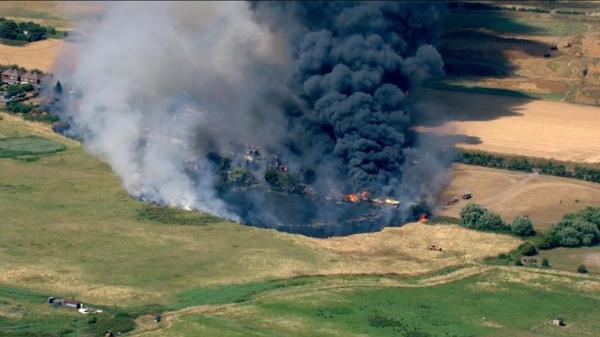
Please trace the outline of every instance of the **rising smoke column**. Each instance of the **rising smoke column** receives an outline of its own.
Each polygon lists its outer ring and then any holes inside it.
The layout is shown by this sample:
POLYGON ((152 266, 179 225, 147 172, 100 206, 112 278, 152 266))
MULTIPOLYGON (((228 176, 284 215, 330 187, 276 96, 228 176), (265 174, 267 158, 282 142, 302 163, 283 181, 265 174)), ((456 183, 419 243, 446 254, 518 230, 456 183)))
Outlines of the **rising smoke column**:
MULTIPOLYGON (((335 167, 334 176, 341 176, 347 188, 354 191, 367 190, 373 193, 399 197, 407 190, 401 185, 407 151, 415 143, 410 134, 411 120, 404 101, 408 92, 418 86, 423 79, 442 74, 443 63, 437 50, 430 44, 436 39, 438 9, 430 4, 391 2, 263 2, 254 5, 259 20, 266 23, 288 43, 288 51, 296 63, 291 86, 305 107, 300 116, 289 114, 295 134, 294 147, 310 162, 305 164, 311 167, 322 167, 327 162, 326 168, 335 167)), ((333 172, 321 172, 327 177, 333 172)))
MULTIPOLYGON (((251 144, 276 154, 293 170, 311 169, 316 172, 315 190, 323 196, 365 189, 376 195, 397 197, 408 205, 428 200, 439 190, 442 162, 426 153, 435 153, 435 144, 421 141, 411 130, 412 122, 407 100, 423 79, 440 74, 443 63, 434 47, 437 10, 432 5, 396 2, 348 2, 166 3, 110 3, 104 17, 84 30, 90 34, 77 46, 74 65, 58 68, 59 79, 76 93, 66 97, 61 117, 71 123, 71 132, 83 138, 88 149, 106 159, 119 176, 128 192, 137 198, 178 207, 197 209, 221 216, 262 226, 283 226, 292 213, 304 212, 298 208, 291 210, 267 204, 264 194, 255 193, 244 198, 244 211, 215 188, 214 166, 206 157, 213 153, 235 157, 251 144)), ((305 219, 316 219, 321 214, 336 214, 334 209, 321 207, 317 205, 305 219)))

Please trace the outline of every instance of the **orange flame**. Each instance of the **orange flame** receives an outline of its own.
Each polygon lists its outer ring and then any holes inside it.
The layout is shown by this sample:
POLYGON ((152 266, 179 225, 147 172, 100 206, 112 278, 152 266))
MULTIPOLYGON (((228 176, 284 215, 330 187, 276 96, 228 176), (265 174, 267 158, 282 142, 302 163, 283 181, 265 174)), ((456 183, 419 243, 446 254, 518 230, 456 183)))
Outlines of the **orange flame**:
POLYGON ((419 222, 426 222, 428 221, 428 217, 427 215, 423 213, 423 215, 422 213, 419 217, 419 222))
POLYGON ((359 197, 358 195, 354 193, 351 193, 347 195, 347 200, 353 203, 355 203, 359 201, 359 197))

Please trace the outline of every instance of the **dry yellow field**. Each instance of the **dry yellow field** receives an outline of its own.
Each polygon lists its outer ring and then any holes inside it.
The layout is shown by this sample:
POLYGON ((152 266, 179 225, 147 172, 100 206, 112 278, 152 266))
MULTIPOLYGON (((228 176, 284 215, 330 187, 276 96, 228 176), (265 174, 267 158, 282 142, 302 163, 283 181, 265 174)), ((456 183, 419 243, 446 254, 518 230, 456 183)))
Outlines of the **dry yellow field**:
POLYGON ((0 1, 0 16, 6 17, 18 21, 32 21, 44 25, 49 25, 61 30, 71 30, 75 29, 74 25, 80 20, 84 18, 94 16, 102 13, 104 5, 98 1, 4 1, 0 1))
POLYGON ((600 163, 600 108, 591 106, 491 95, 455 92, 431 91, 427 96, 435 110, 441 117, 448 119, 444 124, 430 127, 420 127, 420 131, 432 131, 438 133, 452 135, 465 135, 472 139, 467 143, 459 143, 459 147, 492 152, 531 156, 561 160, 594 163, 600 163))
POLYGON ((352 274, 385 273, 414 274, 421 273, 463 263, 471 263, 488 256, 492 256, 514 249, 521 241, 509 236, 468 230, 456 225, 431 225, 419 223, 410 223, 398 228, 388 227, 379 232, 356 234, 344 237, 334 237, 323 239, 317 239, 298 236, 298 240, 312 245, 317 249, 325 252, 333 258, 334 263, 319 272, 325 274, 352 274), (433 251, 426 249, 431 245, 436 245, 444 251, 433 251))
POLYGON ((63 40, 49 39, 28 44, 24 46, 11 46, 0 44, 0 64, 17 64, 28 69, 38 69, 45 72, 50 71, 59 53, 65 48, 69 48, 72 44, 63 40))
MULTIPOLYGON (((455 196, 460 196, 464 190, 474 193, 470 202, 477 203, 498 213, 507 221, 520 214, 529 214, 537 229, 544 229, 556 222, 566 213, 572 212, 587 206, 600 206, 600 184, 596 184, 572 179, 509 171, 466 165, 456 164, 452 173, 452 182, 444 194, 444 200, 448 200, 455 196)), ((461 200, 457 204, 441 209, 441 215, 457 217, 461 208, 466 205, 467 201, 461 200)))

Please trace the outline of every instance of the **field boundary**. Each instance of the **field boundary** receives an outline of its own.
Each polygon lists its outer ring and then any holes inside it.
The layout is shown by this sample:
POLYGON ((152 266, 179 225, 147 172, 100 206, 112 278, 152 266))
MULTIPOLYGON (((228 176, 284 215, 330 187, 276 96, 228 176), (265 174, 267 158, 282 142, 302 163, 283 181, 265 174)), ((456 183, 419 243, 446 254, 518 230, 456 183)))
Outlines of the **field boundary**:
POLYGON ((479 150, 469 150, 462 148, 458 148, 455 162, 469 165, 525 172, 530 173, 537 172, 543 175, 571 178, 596 183, 600 183, 600 164, 585 164, 574 162, 528 156, 503 154, 479 150))

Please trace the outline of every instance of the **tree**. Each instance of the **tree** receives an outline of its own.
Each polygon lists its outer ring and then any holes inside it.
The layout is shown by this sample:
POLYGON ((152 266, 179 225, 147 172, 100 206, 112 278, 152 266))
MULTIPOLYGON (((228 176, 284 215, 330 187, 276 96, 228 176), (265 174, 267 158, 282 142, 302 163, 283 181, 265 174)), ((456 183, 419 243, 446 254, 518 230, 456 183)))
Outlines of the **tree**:
POLYGON ((533 225, 531 221, 528 216, 523 215, 519 215, 512 220, 511 227, 511 233, 521 236, 532 236, 535 232, 533 228, 533 225))
POLYGON ((578 265, 577 272, 582 273, 588 273, 588 271, 585 265, 580 265, 579 267, 578 265))
POLYGON ((548 239, 556 246, 574 247, 585 246, 591 246, 597 244, 600 240, 600 231, 597 225, 588 221, 581 217, 567 216, 558 223, 552 226, 548 232, 548 239))
POLYGON ((538 252, 535 246, 530 242, 525 242, 519 247, 519 251, 520 251, 522 255, 527 256, 532 256, 537 254, 538 252))
POLYGON ((517 258, 515 262, 515 266, 523 266, 523 264, 520 258, 517 258))
POLYGON ((54 88, 54 92, 57 96, 61 96, 63 92, 63 88, 61 82, 59 81, 57 81, 55 86, 54 88))
POLYGON ((482 215, 487 211, 479 205, 475 204, 469 203, 461 210, 460 215, 460 225, 469 228, 476 228, 482 215))
POLYGON ((543 258, 542 263, 541 262, 542 267, 547 268, 551 267, 550 266, 549 261, 547 258, 543 258))
POLYGON ((304 193, 304 187, 301 183, 300 175, 290 172, 285 172, 278 168, 271 168, 267 170, 266 169, 264 178, 266 182, 270 185, 273 190, 280 191, 295 193, 304 193))
POLYGON ((486 210, 480 218, 478 225, 478 229, 488 231, 502 232, 510 229, 503 221, 501 217, 497 214, 493 212, 486 210))
POLYGON ((241 167, 234 167, 228 172, 227 179, 228 184, 234 186, 246 187, 250 186, 256 182, 256 180, 249 169, 241 167))

